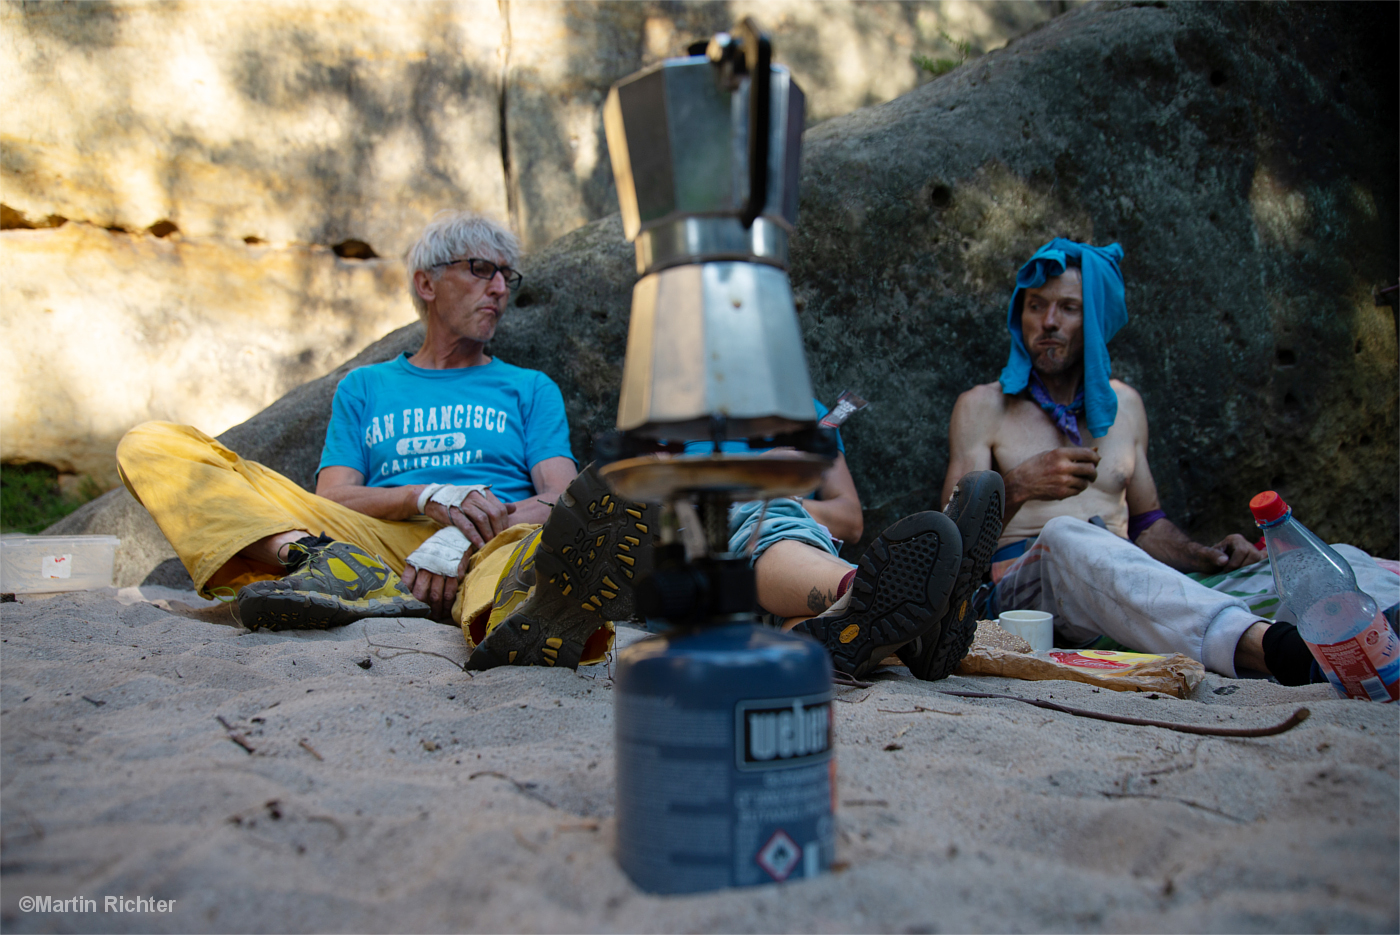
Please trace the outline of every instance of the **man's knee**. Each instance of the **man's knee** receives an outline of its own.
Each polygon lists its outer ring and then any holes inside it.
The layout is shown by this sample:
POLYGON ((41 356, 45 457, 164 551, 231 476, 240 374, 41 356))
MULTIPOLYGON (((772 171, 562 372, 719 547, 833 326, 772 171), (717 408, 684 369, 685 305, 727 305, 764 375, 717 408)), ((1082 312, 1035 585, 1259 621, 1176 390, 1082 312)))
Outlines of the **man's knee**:
POLYGON ((141 499, 130 478, 135 477, 143 483, 155 476, 163 476, 171 470, 173 462, 182 461, 200 462, 225 467, 237 460, 237 456, 214 439, 191 426, 161 421, 149 421, 131 428, 118 443, 116 457, 119 475, 128 491, 141 503, 141 499))
POLYGON ((137 459, 154 458, 163 460, 172 457, 183 460, 197 460, 217 464, 237 460, 237 455, 214 438, 192 426, 162 421, 149 421, 136 426, 126 433, 117 445, 117 458, 119 465, 131 466, 137 459))
POLYGON ((162 451, 168 449, 172 443, 184 435, 184 426, 162 421, 148 421, 134 427, 127 432, 118 443, 116 454, 119 465, 143 454, 162 451))
POLYGON ((119 477, 127 490, 136 501, 144 506, 140 496, 128 476, 128 468, 144 461, 167 448, 177 427, 171 423, 159 421, 148 421, 134 427, 127 432, 118 443, 115 455, 119 477))
POLYGON ((1037 543, 1050 547, 1063 543, 1083 533, 1086 528, 1091 529, 1096 528, 1081 519, 1070 516, 1057 516, 1046 522, 1039 536, 1037 543))

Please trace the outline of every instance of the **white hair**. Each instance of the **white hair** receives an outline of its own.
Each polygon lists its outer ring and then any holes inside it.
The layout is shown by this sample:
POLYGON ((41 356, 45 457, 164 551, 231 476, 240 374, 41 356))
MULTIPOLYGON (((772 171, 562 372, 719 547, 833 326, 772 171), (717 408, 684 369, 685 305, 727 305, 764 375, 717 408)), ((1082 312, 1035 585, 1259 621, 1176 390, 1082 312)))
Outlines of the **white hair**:
POLYGON ((417 241, 409 250, 406 261, 411 298, 420 320, 426 317, 427 309, 414 284, 415 272, 425 271, 435 282, 442 270, 432 268, 455 260, 471 257, 502 261, 505 265, 513 267, 518 263, 521 251, 518 238, 510 229, 492 218, 469 211, 445 210, 439 212, 425 228, 417 241))

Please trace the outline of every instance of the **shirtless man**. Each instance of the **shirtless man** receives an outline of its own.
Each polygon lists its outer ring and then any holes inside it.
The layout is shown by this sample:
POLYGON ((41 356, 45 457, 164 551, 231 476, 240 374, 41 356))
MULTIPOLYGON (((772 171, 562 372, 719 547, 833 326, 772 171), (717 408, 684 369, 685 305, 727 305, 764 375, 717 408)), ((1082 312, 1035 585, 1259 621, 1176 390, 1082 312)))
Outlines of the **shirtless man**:
MULTIPOLYGON (((1108 341, 1127 319, 1117 243, 1102 249, 1058 238, 1041 248, 1020 271, 1007 320, 1012 339, 1011 358, 999 381, 978 386, 960 395, 950 421, 950 460, 943 493, 948 501, 957 480, 970 471, 994 469, 1002 475, 1006 491, 1005 526, 993 562, 988 617, 1009 609, 1038 609, 1055 613, 1056 645, 1183 653, 1232 678, 1241 669, 1272 673, 1287 685, 1309 681, 1312 658, 1291 624, 1274 624, 1260 609, 1278 604, 1263 590, 1247 602, 1222 591, 1235 583, 1230 574, 1265 557, 1239 534, 1210 546, 1195 542, 1163 515, 1147 458, 1148 426, 1142 399, 1129 385, 1109 378, 1108 341)), ((1357 549, 1344 554, 1383 608, 1395 603, 1385 576, 1357 549)))

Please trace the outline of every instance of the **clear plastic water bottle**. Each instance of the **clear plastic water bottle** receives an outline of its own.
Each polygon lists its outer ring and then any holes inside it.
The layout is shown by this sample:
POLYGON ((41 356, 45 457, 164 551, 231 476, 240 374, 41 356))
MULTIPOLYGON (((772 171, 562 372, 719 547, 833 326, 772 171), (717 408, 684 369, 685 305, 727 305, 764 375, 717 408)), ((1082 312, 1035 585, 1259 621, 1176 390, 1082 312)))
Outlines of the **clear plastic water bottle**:
POLYGON ((1264 532, 1276 588, 1281 601, 1296 615, 1298 631, 1331 684, 1342 697, 1385 702, 1400 700, 1400 641, 1372 598, 1357 588, 1354 572, 1344 559, 1294 518, 1289 507, 1275 491, 1265 491, 1250 500, 1251 511, 1264 532))

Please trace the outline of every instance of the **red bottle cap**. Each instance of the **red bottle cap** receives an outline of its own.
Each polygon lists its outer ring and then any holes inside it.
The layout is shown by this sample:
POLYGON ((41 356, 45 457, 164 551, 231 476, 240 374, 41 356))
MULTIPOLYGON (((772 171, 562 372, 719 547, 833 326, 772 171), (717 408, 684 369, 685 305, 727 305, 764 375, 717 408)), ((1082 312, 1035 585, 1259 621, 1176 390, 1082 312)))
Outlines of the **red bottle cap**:
POLYGON ((1249 506, 1256 520, 1260 524, 1270 523, 1282 518, 1287 514, 1289 508, 1279 494, 1273 491, 1266 491, 1256 495, 1250 502, 1249 506))

